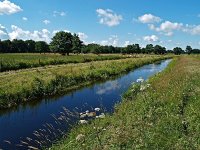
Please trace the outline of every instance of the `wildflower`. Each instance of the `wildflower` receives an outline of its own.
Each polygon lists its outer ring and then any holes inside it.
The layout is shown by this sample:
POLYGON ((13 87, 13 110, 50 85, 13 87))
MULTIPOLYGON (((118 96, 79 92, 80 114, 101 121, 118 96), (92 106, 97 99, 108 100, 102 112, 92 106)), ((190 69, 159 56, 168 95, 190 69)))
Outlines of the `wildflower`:
POLYGON ((148 88, 152 85, 149 84, 147 84, 146 87, 148 88))
POLYGON ((84 140, 85 136, 86 135, 80 134, 76 137, 76 141, 80 142, 84 140))
POLYGON ((139 83, 140 81, 140 83, 144 82, 144 79, 142 78, 140 78, 135 81, 139 83))
POLYGON ((88 122, 89 121, 83 120, 78 121, 82 124, 87 124, 88 122))
POLYGON ((94 110, 98 112, 99 110, 100 112, 100 108, 95 108, 94 110))
POLYGON ((145 85, 141 85, 140 90, 140 91, 144 91, 146 88, 146 86, 145 85))
POLYGON ((84 118, 87 117, 87 114, 84 114, 80 115, 80 118, 84 118))
POLYGON ((101 119, 105 118, 105 114, 103 113, 102 113, 98 116, 96 116, 96 118, 100 118, 101 119))

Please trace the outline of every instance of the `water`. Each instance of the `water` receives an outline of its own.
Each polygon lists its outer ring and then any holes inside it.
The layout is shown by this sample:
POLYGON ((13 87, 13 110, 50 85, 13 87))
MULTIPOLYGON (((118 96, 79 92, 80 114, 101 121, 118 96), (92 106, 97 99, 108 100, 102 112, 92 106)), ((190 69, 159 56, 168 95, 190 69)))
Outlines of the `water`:
MULTIPOLYGON (((30 103, 11 110, 0 111, 0 149, 24 149, 21 147, 16 147, 16 144, 18 144, 27 137, 35 138, 32 133, 36 130, 44 129, 44 123, 49 123, 58 128, 65 130, 69 127, 68 124, 63 124, 59 126, 55 123, 55 119, 50 115, 55 114, 56 116, 60 116, 60 112, 63 111, 63 107, 64 107, 71 111, 78 108, 78 112, 89 110, 91 111, 92 108, 99 107, 103 106, 107 112, 113 112, 113 106, 121 100, 121 95, 126 91, 127 91, 131 84, 141 77, 146 80, 151 76, 161 71, 166 68, 170 61, 171 60, 164 60, 159 63, 147 65, 144 66, 117 78, 117 79, 110 80, 103 83, 97 83, 89 87, 87 87, 74 91, 63 96, 46 99, 39 101, 30 103), (4 140, 12 142, 10 145, 9 142, 5 142, 4 140)), ((33 144, 31 145, 38 146, 33 144)))

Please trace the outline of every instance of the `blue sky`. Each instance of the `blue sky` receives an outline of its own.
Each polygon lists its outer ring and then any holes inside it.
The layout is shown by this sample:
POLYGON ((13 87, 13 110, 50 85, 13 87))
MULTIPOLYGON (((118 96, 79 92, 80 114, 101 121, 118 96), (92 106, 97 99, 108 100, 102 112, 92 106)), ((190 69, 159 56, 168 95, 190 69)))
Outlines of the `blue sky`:
POLYGON ((194 48, 200 48, 200 1, 194 0, 149 0, 70 0, 0 0, 0 39, 25 39, 43 40, 50 42, 52 37, 57 31, 62 30, 78 33, 80 37, 86 44, 92 42, 106 45, 123 46, 129 44, 138 43, 143 46, 149 43, 162 45, 170 49, 177 46, 184 48, 188 45, 190 45, 194 48))

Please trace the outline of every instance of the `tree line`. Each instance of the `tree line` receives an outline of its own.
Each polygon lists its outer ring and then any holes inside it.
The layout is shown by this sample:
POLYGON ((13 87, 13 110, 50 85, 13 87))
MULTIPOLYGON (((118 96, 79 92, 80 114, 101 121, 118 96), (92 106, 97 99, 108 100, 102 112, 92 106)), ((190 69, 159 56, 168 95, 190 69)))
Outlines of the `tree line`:
POLYGON ((200 50, 198 49, 192 49, 192 47, 188 45, 184 51, 181 47, 176 47, 172 50, 166 50, 166 48, 159 45, 157 45, 147 44, 145 48, 141 48, 139 44, 136 44, 128 45, 125 47, 115 47, 111 45, 109 46, 104 46, 97 44, 91 44, 85 45, 80 39, 78 35, 76 34, 72 34, 68 32, 61 31, 57 33, 56 33, 52 40, 49 44, 43 41, 26 40, 26 41, 15 39, 11 41, 9 40, 0 41, 0 53, 59 53, 63 55, 69 55, 69 53, 77 53, 75 54, 84 53, 88 53, 101 54, 112 53, 133 54, 141 54, 139 53, 148 54, 158 54, 173 53, 177 55, 184 54, 184 53, 193 54, 200 54, 200 50))

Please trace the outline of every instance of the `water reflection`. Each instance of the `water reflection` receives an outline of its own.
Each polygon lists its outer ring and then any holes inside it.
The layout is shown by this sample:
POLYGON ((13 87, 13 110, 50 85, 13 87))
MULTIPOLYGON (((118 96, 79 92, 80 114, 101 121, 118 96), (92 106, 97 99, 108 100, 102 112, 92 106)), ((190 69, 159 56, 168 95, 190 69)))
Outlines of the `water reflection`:
POLYGON ((151 76, 158 72, 163 70, 167 66, 170 61, 166 60, 158 64, 152 64, 144 66, 126 74, 116 78, 103 83, 96 83, 87 87, 77 90, 61 96, 56 96, 49 98, 44 99, 40 101, 33 101, 27 104, 25 104, 13 109, 4 111, 0 111, 0 148, 7 149, 16 149, 15 145, 20 143, 20 140, 26 139, 26 137, 35 138, 33 132, 40 129, 43 129, 46 123, 51 124, 56 128, 60 130, 67 130, 70 124, 64 123, 60 124, 58 127, 53 116, 52 118, 52 114, 57 117, 61 115, 60 112, 62 112, 64 107, 70 111, 74 111, 75 108, 79 113, 87 110, 92 111, 92 108, 100 107, 101 109, 102 107, 108 112, 113 112, 114 105, 121 100, 121 94, 125 92, 130 87, 132 82, 136 82, 136 80, 140 77, 146 80, 151 76), (12 144, 5 143, 4 140, 9 140, 12 144))
POLYGON ((113 91, 114 90, 120 89, 121 85, 117 82, 119 81, 110 81, 105 84, 99 87, 98 88, 96 92, 96 94, 101 95, 106 94, 107 92, 107 94, 113 91))

